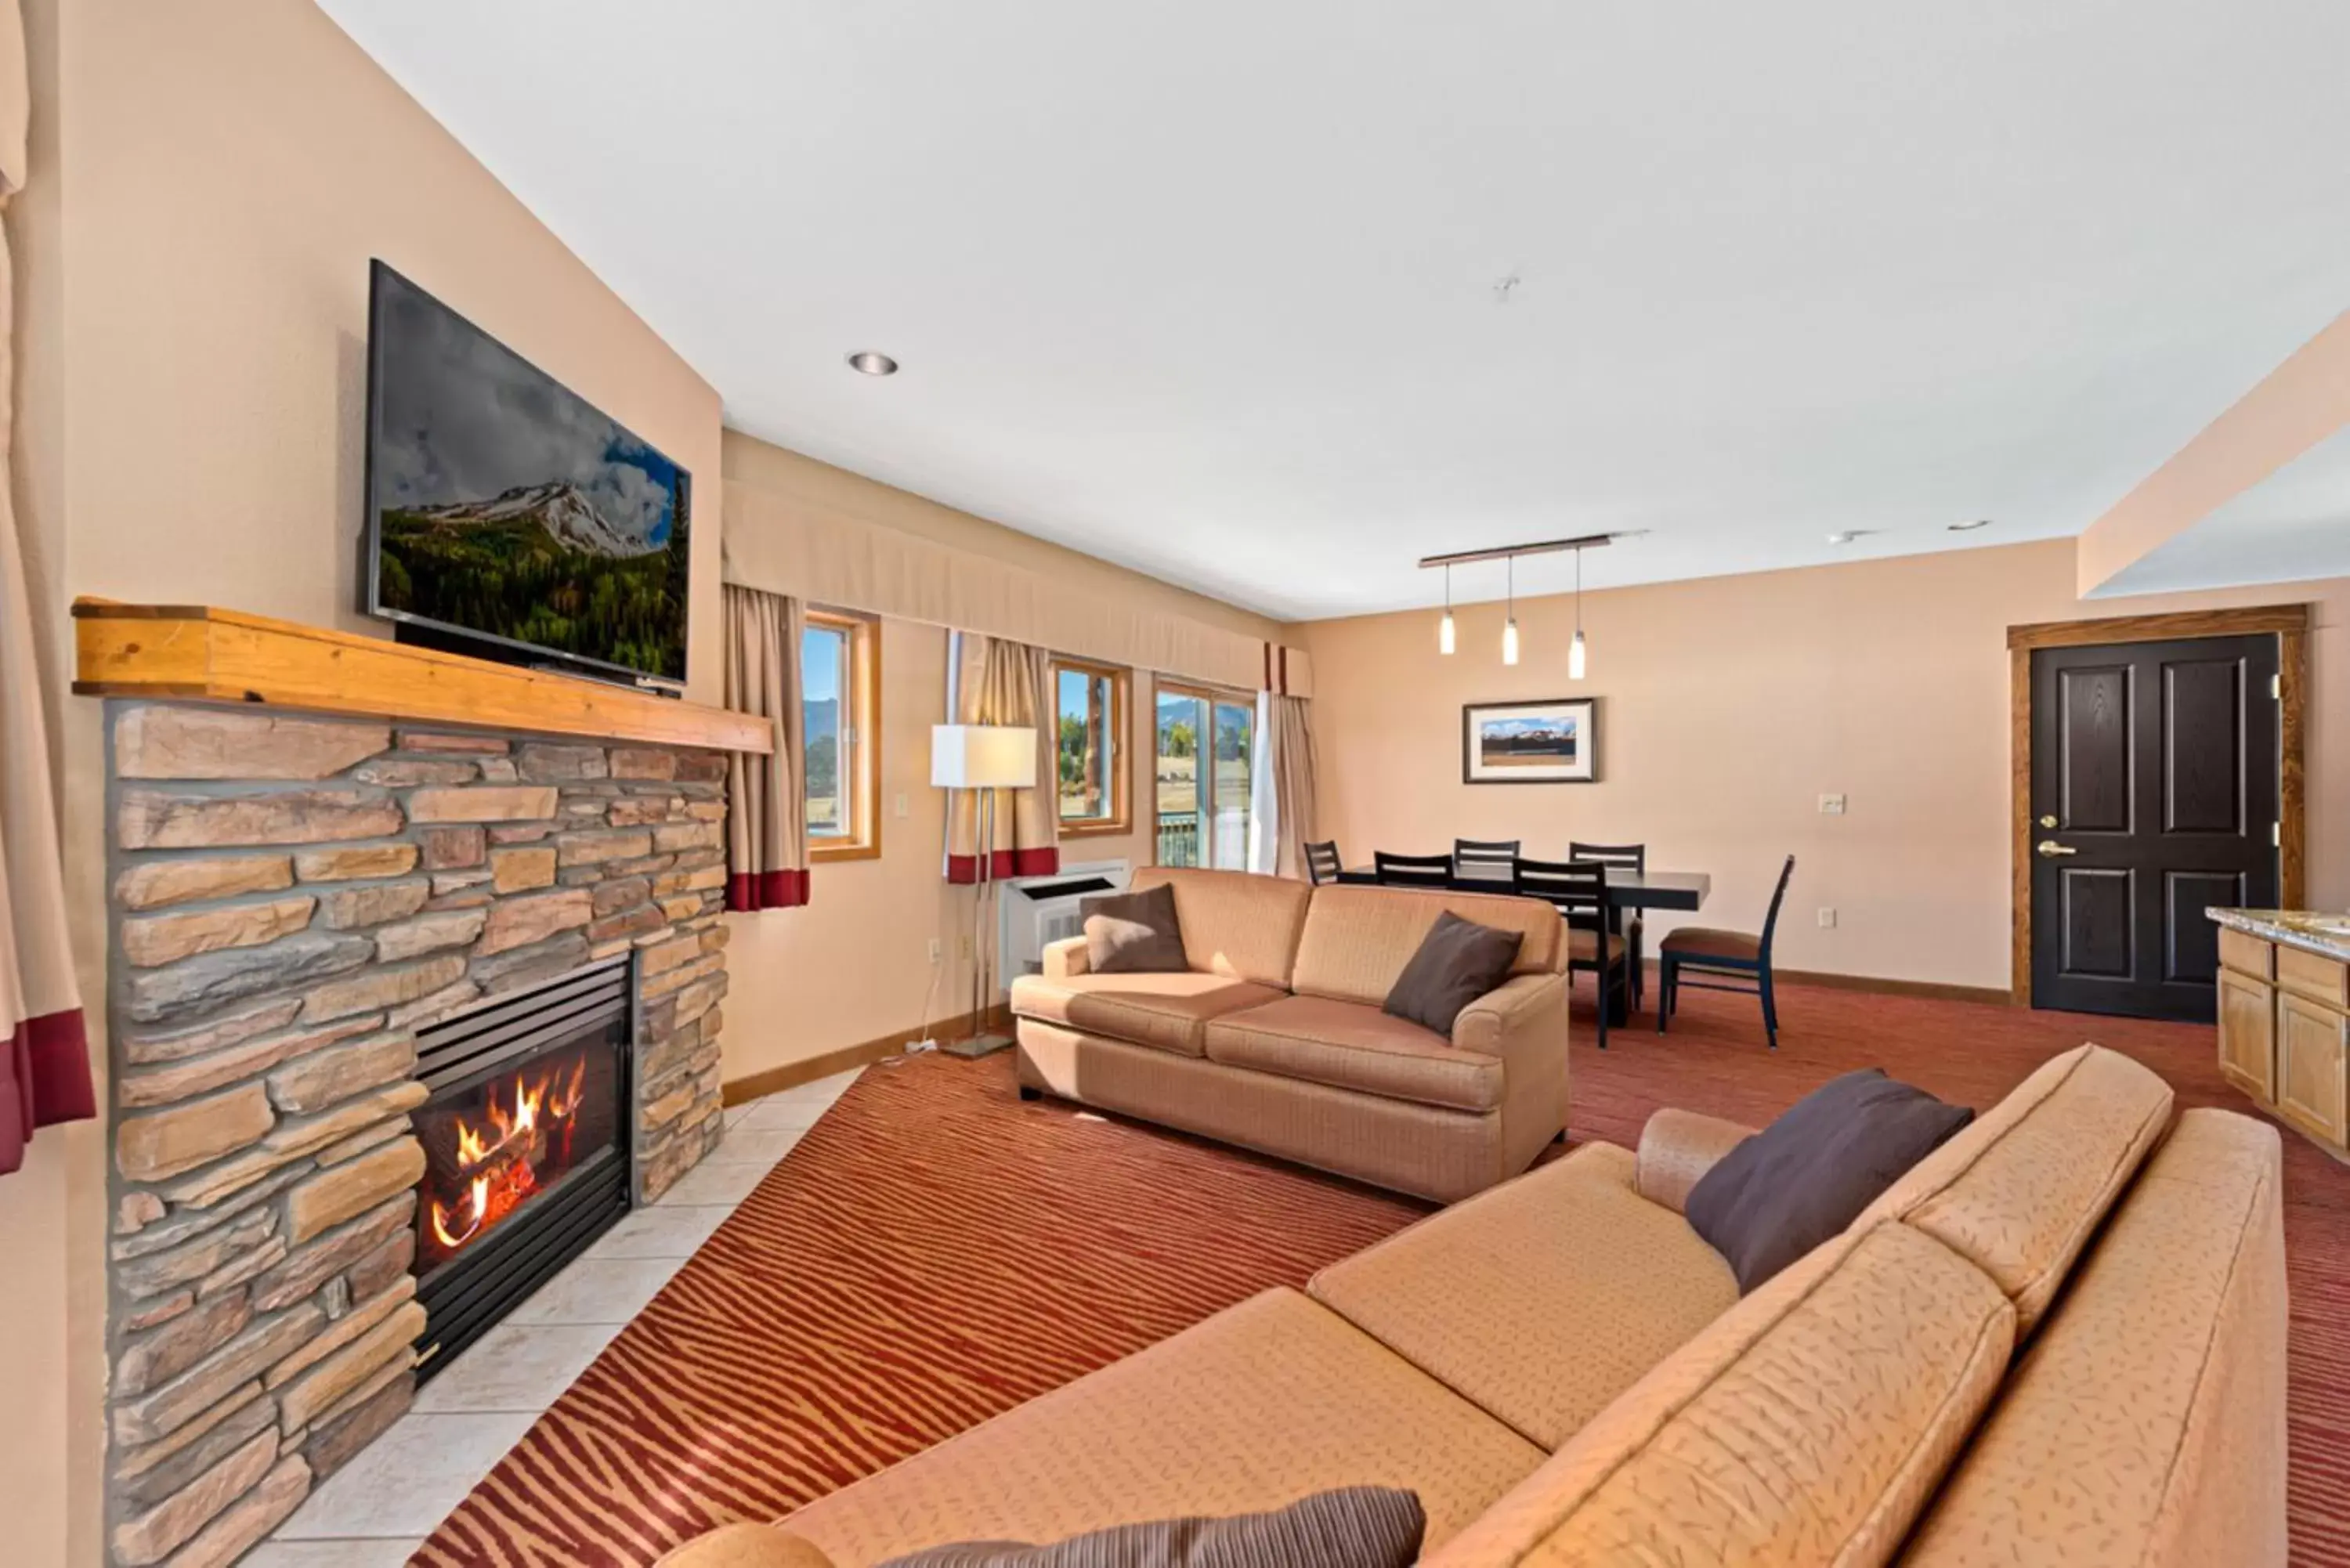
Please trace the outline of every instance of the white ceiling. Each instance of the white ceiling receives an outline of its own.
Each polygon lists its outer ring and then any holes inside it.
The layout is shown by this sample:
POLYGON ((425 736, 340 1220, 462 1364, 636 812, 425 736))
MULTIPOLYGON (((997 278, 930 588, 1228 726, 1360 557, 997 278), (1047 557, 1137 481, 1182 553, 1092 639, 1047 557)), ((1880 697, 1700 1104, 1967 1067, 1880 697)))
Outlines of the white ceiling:
POLYGON ((2350 429, 2321 442, 2132 564, 2095 591, 2093 597, 2105 597, 2200 588, 2350 577, 2350 429))
MULTIPOLYGON (((1862 0, 1364 5, 1359 0, 781 4, 767 0, 321 0, 322 5, 723 393, 729 423, 784 445, 1265 612, 1294 619, 1432 603, 1421 554, 1610 529, 1647 529, 1587 562, 1594 587, 2076 534, 2350 302, 2350 5, 2327 0, 1992 0, 1931 7, 1862 0), (872 348, 901 359, 897 378, 858 378, 841 357, 872 348), (1826 534, 1882 530, 1839 550, 1826 534)), ((1573 567, 1561 556, 1521 564, 1520 591, 1559 588, 1573 567)), ((1500 596, 1498 566, 1456 578, 1461 598, 1500 596)))

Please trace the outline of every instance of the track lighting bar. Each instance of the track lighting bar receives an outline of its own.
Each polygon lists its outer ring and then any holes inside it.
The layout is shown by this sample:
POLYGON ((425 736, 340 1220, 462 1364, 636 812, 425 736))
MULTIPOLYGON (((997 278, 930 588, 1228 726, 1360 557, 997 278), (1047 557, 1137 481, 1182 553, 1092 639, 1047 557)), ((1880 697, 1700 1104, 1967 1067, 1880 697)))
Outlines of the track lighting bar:
POLYGON ((1599 547, 1612 544, 1617 535, 1604 533, 1584 536, 1425 556, 1418 562, 1420 568, 1432 568, 1496 559, 1513 559, 1519 556, 1599 547))

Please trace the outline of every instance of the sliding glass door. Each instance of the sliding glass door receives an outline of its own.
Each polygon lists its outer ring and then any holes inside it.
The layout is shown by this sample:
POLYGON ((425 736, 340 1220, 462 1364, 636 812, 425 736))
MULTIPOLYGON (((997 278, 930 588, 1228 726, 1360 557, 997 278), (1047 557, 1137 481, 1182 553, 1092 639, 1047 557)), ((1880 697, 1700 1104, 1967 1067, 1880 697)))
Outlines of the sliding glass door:
POLYGON ((1251 811, 1254 701, 1201 689, 1160 684, 1156 692, 1155 796, 1157 807, 1157 860, 1162 866, 1246 869, 1251 811))

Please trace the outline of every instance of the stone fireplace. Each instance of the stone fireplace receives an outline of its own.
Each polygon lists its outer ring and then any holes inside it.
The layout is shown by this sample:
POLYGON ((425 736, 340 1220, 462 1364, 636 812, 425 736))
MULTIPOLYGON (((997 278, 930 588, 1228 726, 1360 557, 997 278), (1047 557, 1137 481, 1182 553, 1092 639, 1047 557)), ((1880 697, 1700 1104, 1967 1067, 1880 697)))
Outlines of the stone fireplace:
POLYGON ((115 1564, 224 1564, 266 1535, 328 1474, 403 1413, 428 1356, 442 1364, 633 1203, 657 1198, 723 1136, 718 1037, 726 981, 723 908, 725 753, 717 751, 173 701, 109 703, 112 1231, 109 1241, 109 1550, 115 1564))

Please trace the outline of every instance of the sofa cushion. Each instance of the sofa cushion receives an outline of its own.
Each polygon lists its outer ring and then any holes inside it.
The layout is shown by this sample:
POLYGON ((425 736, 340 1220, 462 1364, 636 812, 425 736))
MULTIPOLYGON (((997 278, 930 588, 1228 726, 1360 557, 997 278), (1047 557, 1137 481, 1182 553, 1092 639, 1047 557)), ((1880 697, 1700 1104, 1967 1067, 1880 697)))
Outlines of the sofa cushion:
POLYGON ((1382 1002, 1382 1011, 1450 1038, 1458 1014, 1469 1004, 1496 989, 1509 975, 1523 940, 1523 932, 1482 926, 1445 912, 1440 914, 1382 1002))
POLYGON ((2126 1056, 2090 1044, 2057 1056, 1889 1188, 1855 1224, 1862 1227, 1880 1218, 1900 1219, 1949 1245, 2000 1282, 2018 1307, 2020 1338, 2037 1322, 2092 1233, 2168 1124, 2174 1095, 2161 1077, 2126 1056))
POLYGON ((1305 994, 1379 1006, 1442 912, 1490 927, 1521 931, 1524 937, 1512 974, 1564 971, 1564 922, 1554 907, 1541 900, 1500 896, 1347 885, 1314 887, 1298 944, 1291 990, 1305 994))
POLYGON ((1094 973, 1173 972, 1189 969, 1172 888, 1163 884, 1140 890, 1084 898, 1079 905, 1087 951, 1087 969, 1094 973))
POLYGON ((1423 1559, 1428 1568, 1489 1568, 1497 1563, 1672 1563, 1679 1568, 1875 1564, 1888 1562, 1998 1389, 2013 1344, 2015 1309, 1990 1278, 1939 1242, 1899 1224, 1881 1223, 1814 1251, 1714 1322, 1581 1429, 1540 1469, 1468 1530, 1423 1559))
POLYGON ((1077 974, 1060 981, 1025 975, 1014 980, 1010 997, 1011 1011, 1017 1016, 1038 1019, 1111 1038, 1192 1056, 1204 1055, 1203 1029, 1207 1020, 1277 1000, 1284 994, 1271 987, 1191 971, 1170 973, 1077 974))
POLYGON ((2079 1568, 2185 1568, 2219 1563, 2281 1565, 2286 1562, 2286 1294, 2279 1132, 2271 1125, 2228 1111, 2190 1108, 2143 1168, 2060 1297, 1910 1542, 1904 1562, 1937 1568, 2046 1562, 2079 1568))
POLYGON ((1317 1492, 1279 1510, 1219 1518, 1197 1516, 1120 1525, 1045 1544, 983 1542, 933 1547, 890 1560, 879 1568, 1409 1568, 1419 1559, 1425 1531, 1425 1516, 1413 1494, 1395 1488, 1355 1486, 1317 1492))
POLYGON ((1310 889, 1305 883, 1243 872, 1149 867, 1135 872, 1129 887, 1138 891, 1161 885, 1171 886, 1191 969, 1288 990, 1310 889))
POLYGON ((1546 1450, 1555 1448, 1739 1300, 1730 1268, 1677 1212, 1638 1196, 1631 1152, 1597 1142, 1460 1203, 1320 1272, 1307 1286, 1309 1293, 1546 1450))
POLYGON ((1682 1208, 1690 1224, 1730 1262, 1742 1293, 1750 1292, 1814 1247, 1842 1232, 1886 1188, 1973 1118, 1972 1109, 1950 1106, 1875 1068, 1843 1075, 1803 1097, 1762 1130, 1742 1142, 1696 1182, 1682 1208))
POLYGON ((1291 995, 1217 1017, 1204 1028, 1205 1055, 1220 1064, 1427 1105, 1475 1112, 1491 1111, 1500 1106, 1505 1083, 1502 1058, 1455 1049, 1448 1038, 1367 1004, 1291 995))
POLYGON ((1293 1290, 1273 1290, 805 1507, 785 1525, 844 1565, 867 1563, 938 1542, 973 1539, 1052 1540, 1115 1524, 1192 1514, 1232 1514, 1274 1509, 1332 1487, 1370 1484, 1404 1488, 1419 1497, 1431 1546, 1451 1536, 1542 1461, 1541 1451, 1350 1324, 1293 1290))

